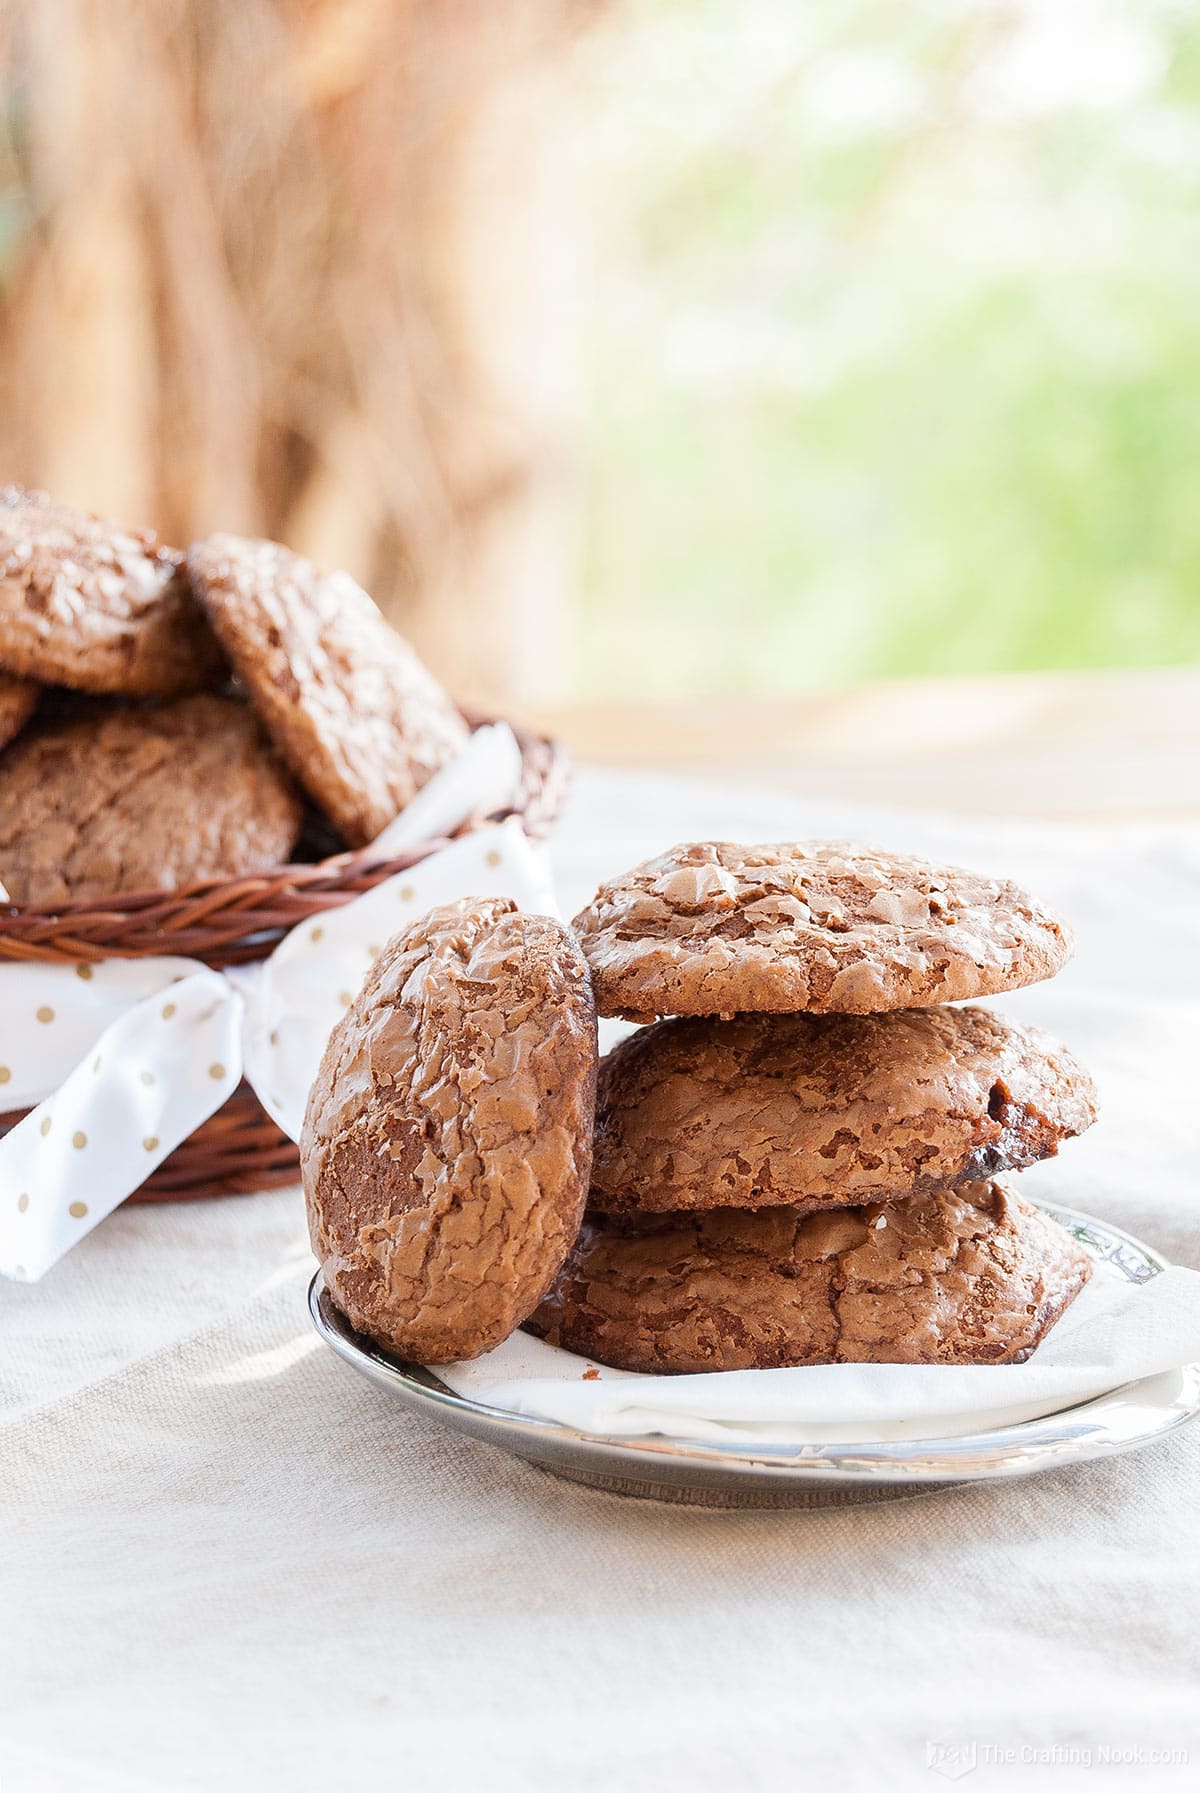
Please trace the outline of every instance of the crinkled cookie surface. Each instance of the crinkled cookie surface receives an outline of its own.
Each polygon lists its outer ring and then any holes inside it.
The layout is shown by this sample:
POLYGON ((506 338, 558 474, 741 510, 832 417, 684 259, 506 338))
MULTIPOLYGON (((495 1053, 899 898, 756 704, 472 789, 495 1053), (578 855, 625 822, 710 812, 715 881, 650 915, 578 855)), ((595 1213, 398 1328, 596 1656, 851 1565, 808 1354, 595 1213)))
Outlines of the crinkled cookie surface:
POLYGON ((742 1011, 867 1013, 935 1005, 992 994, 1052 976, 1070 957, 1071 939, 1063 924, 1010 882, 844 843, 819 841, 748 846, 716 841, 681 845, 604 884, 573 923, 593 974, 600 1014, 642 1020, 671 1015, 732 1015, 742 1011))
POLYGON ((403 1357, 431 1364, 476 1356, 502 1341, 531 1313, 564 1261, 578 1231, 590 1173, 596 1068, 596 1014, 586 967, 572 935, 554 919, 520 913, 508 899, 467 899, 436 908, 387 946, 353 1005, 332 1035, 310 1097, 300 1149, 311 1238, 333 1297, 357 1329, 403 1357))
POLYGON ((601 1062, 591 1200, 601 1209, 650 1211, 784 1204, 814 1209, 927 1192, 1022 1167, 1057 1152, 1060 1140, 1083 1132, 1095 1117, 1095 1091, 1088 1073, 1050 1037, 980 1007, 896 1011, 878 1015, 759 1015, 662 1021, 621 1041, 601 1062))
POLYGON ((351 846, 369 844, 439 768, 461 751, 469 735, 463 716, 407 644, 387 623, 369 595, 346 573, 323 574, 313 563, 277 543, 217 535, 194 545, 187 556, 188 575, 213 627, 286 763, 351 846))
POLYGON ((210 686, 224 673, 223 657, 182 573, 182 555, 160 545, 152 532, 130 532, 107 520, 50 499, 47 494, 10 486, 0 489, 0 665, 10 673, 89 692, 168 697, 210 686))
POLYGON ((94 900, 133 890, 176 889, 199 880, 251 875, 287 861, 304 816, 299 796, 245 704, 209 693, 164 704, 120 709, 86 703, 78 719, 33 726, 6 751, 0 766, 0 876, 14 904, 48 907, 74 900, 94 900))
POLYGON ((529 1323, 529 1330, 583 1357, 632 1372, 681 1373, 847 1362, 958 1364, 1024 1361, 1084 1285, 1091 1271, 1087 1256, 1058 1224, 993 1183, 980 1182, 952 1192, 805 1216, 785 1207, 587 1221, 564 1269, 529 1323))

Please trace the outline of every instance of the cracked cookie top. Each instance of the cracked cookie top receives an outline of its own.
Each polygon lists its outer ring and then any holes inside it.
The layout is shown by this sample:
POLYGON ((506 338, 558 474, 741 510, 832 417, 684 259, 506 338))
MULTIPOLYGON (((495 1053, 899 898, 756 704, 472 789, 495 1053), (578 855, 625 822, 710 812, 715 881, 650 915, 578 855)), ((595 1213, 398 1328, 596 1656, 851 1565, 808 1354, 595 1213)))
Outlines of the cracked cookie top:
POLYGON ((600 1063, 591 1201, 607 1211, 661 1211, 784 1204, 810 1210, 928 1192, 1016 1169, 1056 1153, 1060 1140, 1083 1132, 1095 1118, 1095 1091, 1089 1076, 1064 1048, 1036 1029, 1019 1026, 984 1008, 941 1008, 868 1015, 759 1015, 662 1021, 623 1040, 600 1063))
POLYGON ((473 1357, 501 1342, 532 1312, 566 1258, 580 1224, 590 1171, 596 1068, 596 1013, 586 966, 569 930, 548 917, 520 913, 509 899, 465 899, 435 909, 390 943, 330 1040, 310 1096, 300 1148, 311 1240, 333 1298, 357 1329, 401 1356, 426 1364, 473 1357))
POLYGON ((804 1216, 786 1207, 610 1220, 588 1218, 561 1276, 529 1322, 529 1330, 575 1353, 620 1369, 650 1373, 684 1373, 846 1362, 971 1364, 1020 1362, 1027 1358, 1091 1275, 1088 1258, 1063 1228, 995 1183, 979 1182, 957 1191, 804 1216))
POLYGON ((573 923, 592 971, 600 1014, 642 1020, 669 1015, 731 1015, 743 1011, 868 1013, 941 1004, 993 994, 1054 975, 1071 955, 1071 939, 1064 925, 1010 882, 845 843, 819 841, 748 846, 719 842, 683 844, 605 883, 573 923))
POLYGON ((429 779, 464 747, 469 733, 461 713, 361 587, 346 573, 325 574, 305 558, 276 543, 218 535, 194 545, 186 558, 192 586, 276 745, 296 777, 352 847, 369 844, 429 779))
POLYGON ((211 686, 223 673, 223 658, 182 573, 182 555, 158 544, 153 532, 134 532, 40 493, 9 486, 0 489, 0 667, 24 677, 88 692, 167 697, 211 686))
POLYGON ((303 805, 263 736, 251 711, 240 701, 204 694, 153 707, 112 709, 91 704, 74 720, 33 727, 5 752, 0 787, 0 877, 13 904, 47 907, 74 900, 94 900, 133 890, 180 888, 194 881, 254 874, 286 861, 300 831, 303 805))

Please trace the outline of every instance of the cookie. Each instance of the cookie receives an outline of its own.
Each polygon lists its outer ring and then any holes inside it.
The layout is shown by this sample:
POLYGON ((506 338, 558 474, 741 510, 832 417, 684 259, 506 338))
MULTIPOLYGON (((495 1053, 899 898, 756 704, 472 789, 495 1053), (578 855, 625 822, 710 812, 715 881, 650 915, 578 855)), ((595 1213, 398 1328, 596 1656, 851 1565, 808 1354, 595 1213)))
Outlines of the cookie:
POLYGON ((688 1214, 621 1222, 588 1219, 559 1279, 529 1322, 529 1330, 570 1351, 616 1368, 649 1373, 680 1373, 849 1362, 928 1364, 1017 1363, 1028 1357, 1091 1275, 1088 1258, 1063 1228, 995 1183, 979 1182, 951 1192, 804 1216, 789 1208, 688 1214))
POLYGON ((1056 1153, 1060 1140, 1082 1133, 1095 1118, 1095 1092, 1090 1078, 1065 1049, 1034 1028, 1023 1028, 984 1008, 904 1010, 878 1015, 743 1015, 730 1019, 672 1019, 641 1030, 618 1044, 600 1064, 592 1183, 592 1204, 609 1210, 664 1211, 785 1204, 807 1211, 933 1191, 1021 1167, 1056 1153))
POLYGON ((298 835, 303 812, 299 797, 265 740, 250 709, 235 700, 204 694, 144 709, 94 706, 94 713, 29 731, 0 759, 0 876, 14 905, 50 907, 74 900, 91 901, 134 890, 179 888, 201 880, 254 874, 286 861, 298 835))
POLYGON ((36 707, 40 696, 40 687, 31 682, 0 673, 0 748, 8 744, 23 728, 36 707))
POLYGON ((46 494, 10 486, 0 489, 0 668, 21 676, 88 692, 167 697, 211 686, 224 673, 222 654, 188 588, 180 554, 159 545, 151 532, 129 532, 104 519, 50 499, 46 494))
POLYGON ((368 595, 346 573, 323 574, 309 561, 275 543, 218 535, 195 545, 188 554, 189 576, 216 632, 286 763, 351 847, 371 842, 439 768, 461 752, 470 732, 459 711, 403 639, 392 630, 368 595))
POLYGON ((596 1070, 596 1014, 586 967, 569 930, 548 917, 520 913, 508 898, 470 898, 436 908, 389 944, 329 1042, 309 1100, 301 1141, 301 1161, 312 1243, 334 1300, 358 1330, 402 1357, 425 1364, 471 1358, 499 1344, 533 1311, 565 1260, 580 1224, 590 1171, 596 1070))
POLYGON ((646 1021, 662 1015, 731 1015, 741 1011, 869 1013, 935 1005, 993 994, 1054 975, 1071 955, 1071 939, 1063 925, 1010 882, 845 843, 807 842, 757 846, 712 842, 681 845, 606 883, 573 923, 592 971, 600 1014, 646 1021))

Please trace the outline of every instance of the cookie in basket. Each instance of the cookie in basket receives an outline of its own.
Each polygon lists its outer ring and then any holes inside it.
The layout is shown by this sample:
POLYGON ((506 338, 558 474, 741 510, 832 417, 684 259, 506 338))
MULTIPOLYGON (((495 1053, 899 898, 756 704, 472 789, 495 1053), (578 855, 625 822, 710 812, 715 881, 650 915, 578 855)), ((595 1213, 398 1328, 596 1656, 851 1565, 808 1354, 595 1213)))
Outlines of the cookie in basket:
POLYGON ((221 534, 192 546, 187 569, 195 592, 279 750, 301 784, 353 847, 368 844, 395 816, 436 771, 462 750, 469 732, 460 712, 360 586, 345 573, 324 574, 311 562, 278 544, 221 534))
POLYGON ((117 708, 97 703, 71 720, 34 727, 5 752, 0 783, 0 876, 14 905, 49 907, 75 900, 93 901, 131 890, 176 889, 207 878, 233 878, 260 872, 287 860, 299 834, 303 814, 302 801, 245 704, 209 693, 161 705, 117 708))
POLYGON ((171 696, 210 686, 222 676, 224 664, 219 648, 191 594, 178 553, 160 546, 152 532, 129 532, 100 517, 13 485, 0 489, 0 668, 26 678, 85 691, 140 696, 171 696))
POLYGON ((599 1014, 641 1020, 670 1015, 732 1015, 742 1011, 867 1013, 947 1003, 1001 992, 1054 975, 1071 955, 1071 939, 1064 925, 1011 882, 845 843, 819 841, 750 846, 724 842, 685 843, 604 884, 573 924, 593 973, 599 1014))
POLYGON ((37 706, 40 694, 40 687, 34 683, 0 672, 0 749, 15 738, 24 727, 37 706))
POLYGON ((580 1225, 590 1169, 596 1068, 596 1016, 587 968, 569 931, 549 917, 521 914, 507 898, 469 898, 434 909, 388 945, 331 1038, 311 1092, 300 1145, 311 1240, 332 1297, 358 1330, 400 1355, 424 1364, 474 1357, 502 1341, 532 1312, 564 1262, 580 1225))
POLYGON ((681 1373, 850 1362, 929 1364, 1017 1363, 1025 1360, 1085 1285, 1091 1270, 1086 1255, 1057 1223, 993 1183, 982 1182, 951 1192, 804 1216, 789 1208, 668 1215, 617 1221, 589 1218, 560 1277, 527 1326, 552 1343, 614 1368, 649 1373, 681 1373))
POLYGON ((911 1009, 876 1015, 755 1015, 665 1020, 623 1039, 600 1064, 591 1200, 608 1211, 653 1211, 782 1205, 811 1210, 925 1193, 1019 1168, 1056 1153, 1061 1140, 1083 1133, 1095 1118, 1095 1089, 1087 1072, 1051 1038, 981 1007, 911 1009))

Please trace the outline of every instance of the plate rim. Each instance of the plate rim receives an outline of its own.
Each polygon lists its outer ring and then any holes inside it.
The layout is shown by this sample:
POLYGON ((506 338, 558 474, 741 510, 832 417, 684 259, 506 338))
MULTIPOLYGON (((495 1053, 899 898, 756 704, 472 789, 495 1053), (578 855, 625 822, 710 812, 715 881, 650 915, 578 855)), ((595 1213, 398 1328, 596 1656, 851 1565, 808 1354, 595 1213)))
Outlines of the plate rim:
MULTIPOLYGON (((427 1367, 405 1363, 355 1332, 327 1294, 323 1270, 318 1267, 308 1286, 308 1312, 318 1336, 344 1362, 415 1409, 429 1412, 444 1424, 521 1455, 520 1445, 548 1447, 601 1474, 623 1470, 631 1480, 650 1483, 669 1468, 679 1480, 681 1470, 750 1483, 949 1483, 1013 1477, 1132 1450, 1173 1433, 1200 1413, 1200 1361, 1138 1378, 1046 1415, 956 1437, 796 1444, 786 1441, 747 1443, 680 1438, 662 1432, 621 1437, 585 1431, 549 1417, 520 1413, 454 1392, 427 1367), (1129 1402, 1134 1392, 1177 1372, 1181 1382, 1172 1398, 1157 1400, 1157 1421, 1125 1436, 1111 1436, 1099 1421, 1089 1424, 1087 1414, 1129 1402)), ((1113 1243, 1128 1246, 1160 1275, 1170 1260, 1125 1229, 1082 1210, 1045 1200, 1035 1204, 1057 1219, 1095 1229, 1113 1243)))

